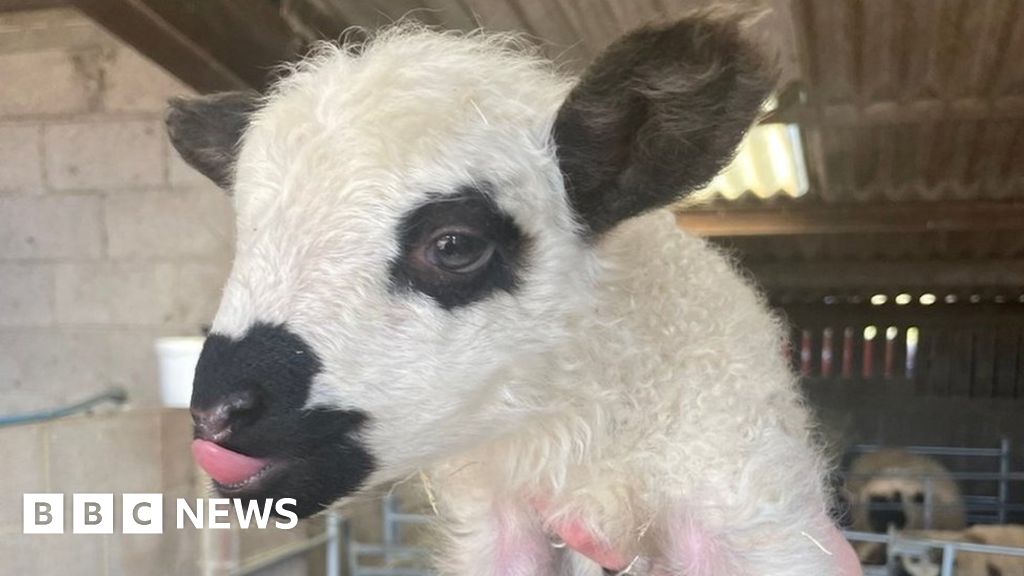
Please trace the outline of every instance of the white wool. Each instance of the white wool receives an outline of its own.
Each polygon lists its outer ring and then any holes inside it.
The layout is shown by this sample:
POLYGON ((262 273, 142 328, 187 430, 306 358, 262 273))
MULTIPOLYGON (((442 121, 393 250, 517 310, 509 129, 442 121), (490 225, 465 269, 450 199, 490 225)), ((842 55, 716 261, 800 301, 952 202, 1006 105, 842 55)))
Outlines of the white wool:
MULTIPOLYGON (((523 492, 547 494, 565 515, 586 517, 610 542, 631 542, 642 525, 664 521, 664 511, 682 509, 699 518, 703 526, 725 537, 742 567, 736 574, 781 575, 832 574, 827 557, 803 532, 821 537, 825 512, 821 462, 814 450, 807 413, 784 359, 782 334, 754 291, 735 272, 730 262, 702 241, 682 234, 669 213, 656 212, 620 226, 597 248, 602 270, 595 283, 600 289, 592 306, 573 319, 571 330, 576 336, 552 354, 540 371, 531 362, 505 373, 506 385, 518 405, 532 405, 530 424, 441 468, 433 484, 463 493, 466 483, 485 487, 491 498, 517 499, 523 492)), ((467 492, 466 501, 478 501, 480 494, 467 492)))
MULTIPOLYGON (((441 34, 405 27, 389 31, 360 50, 323 47, 277 87, 248 129, 238 162, 236 193, 238 252, 213 331, 238 337, 256 322, 283 323, 311 344, 324 363, 310 405, 363 409, 371 418, 363 439, 379 466, 370 483, 394 480, 428 466, 444 518, 453 523, 451 548, 442 554, 441 572, 469 576, 510 573, 490 564, 497 525, 530 545, 547 545, 543 522, 580 517, 601 537, 657 555, 680 512, 717 539, 730 567, 714 576, 832 576, 839 574, 813 540, 824 541, 827 527, 822 463, 814 446, 807 412, 783 356, 783 336, 764 303, 725 258, 701 240, 680 233, 670 213, 660 211, 628 221, 592 245, 584 240, 566 197, 550 134, 555 115, 571 84, 543 61, 524 52, 506 37, 441 34), (476 182, 490 183, 496 201, 531 238, 525 269, 514 293, 497 292, 464 308, 445 311, 424 295, 388 290, 388 264, 396 255, 399 218, 430 195, 476 182), (551 502, 550 517, 538 520, 531 497, 551 502)), ((561 574, 589 574, 581 561, 561 574)))

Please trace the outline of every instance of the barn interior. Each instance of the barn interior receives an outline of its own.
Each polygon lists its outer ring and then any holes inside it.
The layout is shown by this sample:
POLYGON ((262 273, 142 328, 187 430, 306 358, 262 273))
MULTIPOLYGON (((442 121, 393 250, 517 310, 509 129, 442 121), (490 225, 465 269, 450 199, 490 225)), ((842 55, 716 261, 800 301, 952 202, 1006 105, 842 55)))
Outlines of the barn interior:
MULTIPOLYGON (((1024 3, 1017 0, 751 0, 740 5, 760 11, 750 32, 777 53, 780 84, 763 117, 725 174, 675 208, 679 226, 716 244, 735 258, 791 329, 786 351, 821 422, 822 435, 842 471, 858 456, 887 446, 939 460, 959 485, 968 524, 1024 524, 1024 202, 1024 3)), ((5 77, 22 69, 2 61, 37 49, 45 39, 27 47, 28 29, 59 19, 97 28, 166 76, 167 95, 268 88, 284 62, 295 61, 317 41, 357 38, 403 18, 451 30, 489 29, 521 33, 569 71, 578 71, 620 34, 646 24, 667 21, 709 4, 694 0, 0 0, 0 69, 5 77)), ((160 408, 154 393, 135 390, 155 386, 156 371, 115 379, 96 377, 97 390, 36 395, 24 403, 0 404, 0 413, 36 410, 80 398, 111 384, 123 385, 139 406, 169 424, 155 434, 187 428, 187 416, 160 408)), ((281 545, 302 561, 270 562, 258 555, 281 542, 250 543, 251 557, 229 542, 234 557, 206 573, 324 573, 325 553, 292 541, 281 545)), ((213 304, 174 324, 118 337, 170 335, 208 323, 228 258, 218 245, 203 289, 213 304)), ((12 310, 0 336, 11 342, 48 330, 16 314, 39 291, 0 288, 0 310, 12 310)), ((69 122, 70 114, 0 104, 0 130, 69 122)), ((388 499, 382 517, 367 521, 355 539, 373 540, 383 531, 386 543, 398 551, 401 522, 410 518, 388 499)), ((115 573, 140 561, 112 544, 97 563, 96 573, 115 573)), ((12 277, 42 259, 31 250, 1 252, 5 274, 12 277)), ((420 573, 361 567, 348 547, 346 565, 337 569, 350 575, 420 573)), ((24 368, 9 368, 0 386, 18 397, 27 383, 24 368)), ((178 544, 167 560, 188 574, 201 547, 184 553, 178 544)), ((846 512, 854 532, 897 532, 909 520, 879 526, 856 526, 856 512, 846 512)), ((159 120, 159 105, 128 111, 129 119, 159 120)), ((0 141, 0 165, 19 161, 14 146, 0 141)), ((0 352, 4 366, 22 362, 13 344, 0 352)), ((13 189, 0 198, 16 204, 36 192, 13 189)), ((847 506, 857 507, 861 494, 846 493, 847 506)), ((884 512, 902 507, 890 499, 879 505, 884 512)), ((0 100, 23 98, 0 87, 0 100)), ((80 112, 93 122, 105 109, 80 112)), ((0 215, 0 224, 17 231, 17 223, 0 215)), ((57 275, 69 256, 56 255, 57 275)), ((27 431, 2 428, 0 438, 27 431)), ((53 432, 31 432, 49 443, 53 432)), ((892 552, 872 561, 893 563, 892 552)), ((320 533, 322 518, 308 532, 320 533)))

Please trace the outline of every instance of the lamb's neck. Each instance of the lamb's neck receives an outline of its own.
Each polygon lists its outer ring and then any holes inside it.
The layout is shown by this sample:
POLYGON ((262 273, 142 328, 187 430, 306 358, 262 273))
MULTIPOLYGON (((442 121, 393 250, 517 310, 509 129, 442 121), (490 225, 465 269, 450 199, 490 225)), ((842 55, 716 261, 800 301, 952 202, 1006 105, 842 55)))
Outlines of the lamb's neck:
POLYGON ((520 391, 519 406, 529 406, 524 411, 528 416, 517 421, 510 420, 509 431, 471 451, 463 460, 478 463, 493 476, 490 480, 501 490, 517 494, 556 494, 584 484, 593 483, 595 471, 620 467, 624 449, 628 451, 632 441, 623 435, 621 422, 652 419, 647 406, 630 400, 629 395, 601 383, 580 384, 573 370, 547 373, 548 379, 535 398, 523 398, 524 394, 534 393, 528 387, 509 385, 520 391))

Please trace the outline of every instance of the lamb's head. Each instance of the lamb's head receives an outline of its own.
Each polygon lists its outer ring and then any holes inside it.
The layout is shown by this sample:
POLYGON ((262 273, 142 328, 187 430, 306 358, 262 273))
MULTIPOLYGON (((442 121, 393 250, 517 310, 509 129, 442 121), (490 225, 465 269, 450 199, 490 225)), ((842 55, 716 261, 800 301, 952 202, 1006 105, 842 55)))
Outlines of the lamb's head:
POLYGON ((461 448, 505 432, 535 414, 543 384, 514 376, 566 340, 568 320, 586 306, 595 271, 593 248, 616 223, 672 201, 710 179, 721 168, 756 115, 772 81, 758 53, 741 38, 741 25, 734 21, 693 18, 667 27, 640 30, 615 43, 574 86, 541 60, 509 47, 507 40, 481 35, 461 36, 401 28, 384 33, 359 50, 325 49, 301 64, 267 96, 224 94, 174 102, 167 121, 173 143, 188 162, 234 195, 238 253, 197 372, 193 400, 197 457, 228 495, 296 498, 304 515, 362 487, 401 475, 461 448))
POLYGON ((925 494, 922 480, 903 471, 897 471, 891 476, 883 476, 873 479, 866 484, 860 497, 866 504, 867 519, 872 531, 882 533, 892 528, 899 530, 910 528, 919 529, 925 527, 924 519, 925 513, 925 494))

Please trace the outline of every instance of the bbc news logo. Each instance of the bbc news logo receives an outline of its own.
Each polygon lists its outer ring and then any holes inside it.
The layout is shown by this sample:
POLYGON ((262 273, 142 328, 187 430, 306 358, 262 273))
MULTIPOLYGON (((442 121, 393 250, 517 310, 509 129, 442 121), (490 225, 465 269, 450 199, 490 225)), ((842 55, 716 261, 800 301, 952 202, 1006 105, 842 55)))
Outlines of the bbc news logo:
MULTIPOLYGON (((242 501, 238 499, 216 498, 190 500, 178 497, 175 501, 175 526, 179 531, 189 526, 194 528, 227 529, 233 527, 230 518, 234 516, 239 527, 264 529, 271 525, 279 529, 293 529, 299 520, 294 510, 297 501, 293 498, 242 501), (278 517, 271 522, 274 515, 278 517)), ((71 533, 76 534, 114 534, 115 501, 113 493, 75 493, 71 500, 71 533)), ((127 534, 163 534, 164 503, 163 495, 158 493, 125 493, 120 498, 121 532, 127 534)), ((66 525, 64 515, 65 495, 60 493, 49 494, 32 493, 23 495, 23 534, 64 534, 66 525)))

